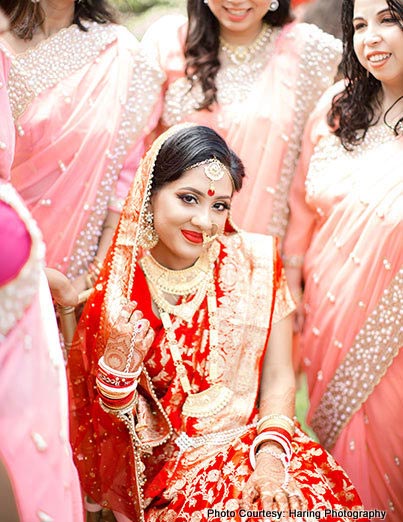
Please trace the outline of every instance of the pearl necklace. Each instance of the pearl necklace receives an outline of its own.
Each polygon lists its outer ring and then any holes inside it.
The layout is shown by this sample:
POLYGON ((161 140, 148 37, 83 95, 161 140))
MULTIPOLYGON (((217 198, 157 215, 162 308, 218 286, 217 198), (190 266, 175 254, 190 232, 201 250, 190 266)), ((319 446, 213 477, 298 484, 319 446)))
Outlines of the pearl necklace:
POLYGON ((270 40, 273 30, 269 25, 264 24, 259 34, 253 43, 249 45, 234 45, 227 42, 220 36, 220 46, 221 50, 233 64, 238 65, 251 61, 254 56, 264 49, 266 45, 270 40))

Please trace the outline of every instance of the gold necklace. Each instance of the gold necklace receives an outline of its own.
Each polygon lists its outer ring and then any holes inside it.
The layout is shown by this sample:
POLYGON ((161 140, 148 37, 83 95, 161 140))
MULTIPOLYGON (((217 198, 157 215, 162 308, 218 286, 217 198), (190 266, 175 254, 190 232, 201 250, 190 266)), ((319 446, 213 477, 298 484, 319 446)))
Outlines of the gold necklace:
POLYGON ((216 241, 209 249, 202 253, 194 265, 186 269, 177 271, 168 269, 159 264, 149 252, 140 260, 140 264, 146 277, 152 298, 158 308, 163 310, 182 319, 187 322, 191 321, 196 311, 200 306, 206 296, 209 278, 210 264, 213 270, 215 260, 217 259, 219 252, 219 245, 216 241), (185 296, 196 292, 191 300, 177 304, 170 303, 163 293, 176 296, 185 296))
MULTIPOLYGON (((148 281, 152 297, 157 306, 166 334, 169 349, 182 387, 187 396, 182 409, 184 415, 192 417, 206 417, 219 412, 228 404, 232 396, 233 392, 222 383, 215 381, 219 378, 218 354, 218 338, 217 303, 216 298, 214 276, 214 265, 219 253, 219 245, 216 241, 209 249, 207 257, 208 267, 202 280, 202 290, 198 289, 195 296, 190 303, 184 303, 177 305, 168 302, 157 286, 159 280, 155 278, 155 271, 152 275, 153 281, 147 275, 146 270, 144 272, 148 281), (207 380, 210 384, 209 388, 200 393, 192 393, 191 385, 182 359, 180 347, 176 337, 175 330, 170 315, 175 315, 181 319, 185 315, 183 305, 191 305, 192 316, 201 304, 207 292, 207 301, 209 324, 209 333, 210 353, 208 359, 208 365, 209 371, 207 380)), ((191 280, 186 277, 186 286, 194 287, 191 280)), ((172 288, 167 279, 164 279, 165 288, 172 288)), ((148 269, 156 265, 147 264, 148 269)), ((178 289, 178 283, 173 286, 178 289)), ((175 271, 168 271, 175 274, 175 271)), ((173 279, 177 278, 177 273, 173 279)), ((200 266, 204 266, 204 262, 200 266)))
POLYGON ((158 289, 168 294, 184 296, 195 292, 201 283, 206 280, 209 268, 209 251, 206 249, 192 266, 183 270, 171 270, 163 266, 156 261, 149 251, 147 252, 140 262, 147 279, 153 283, 158 289))
POLYGON ((255 54, 259 53, 266 45, 270 40, 273 30, 269 25, 264 23, 259 34, 253 43, 249 45, 236 45, 228 43, 220 36, 220 46, 221 50, 229 59, 234 65, 240 65, 251 60, 255 54))

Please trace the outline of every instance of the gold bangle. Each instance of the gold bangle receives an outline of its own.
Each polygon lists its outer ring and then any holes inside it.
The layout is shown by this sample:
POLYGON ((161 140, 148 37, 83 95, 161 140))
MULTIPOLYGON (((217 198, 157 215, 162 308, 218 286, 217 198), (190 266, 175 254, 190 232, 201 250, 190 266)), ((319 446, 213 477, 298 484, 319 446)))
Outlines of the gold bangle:
POLYGON ((279 422, 281 421, 273 422, 266 421, 260 425, 257 431, 259 434, 268 429, 273 428, 277 428, 275 427, 282 429, 287 432, 290 436, 292 438, 294 434, 294 430, 290 429, 289 425, 279 422))

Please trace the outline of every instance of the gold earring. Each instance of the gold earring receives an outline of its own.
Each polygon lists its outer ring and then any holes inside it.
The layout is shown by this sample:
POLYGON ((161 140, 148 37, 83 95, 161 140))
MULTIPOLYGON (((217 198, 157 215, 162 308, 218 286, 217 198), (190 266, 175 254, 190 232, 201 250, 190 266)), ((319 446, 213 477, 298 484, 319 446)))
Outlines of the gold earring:
POLYGON ((142 247, 146 249, 151 249, 156 246, 159 240, 158 235, 154 227, 154 216, 151 210, 145 212, 142 222, 141 227, 139 234, 139 242, 142 247))

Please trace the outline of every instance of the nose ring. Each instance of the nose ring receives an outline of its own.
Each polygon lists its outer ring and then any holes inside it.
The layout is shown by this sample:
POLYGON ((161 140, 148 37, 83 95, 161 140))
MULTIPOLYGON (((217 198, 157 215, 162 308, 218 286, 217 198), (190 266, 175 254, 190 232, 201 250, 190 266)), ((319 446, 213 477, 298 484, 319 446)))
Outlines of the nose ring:
POLYGON ((202 233, 203 237, 203 245, 207 245, 213 242, 218 236, 218 225, 213 223, 211 229, 211 234, 209 234, 205 232, 202 233))

